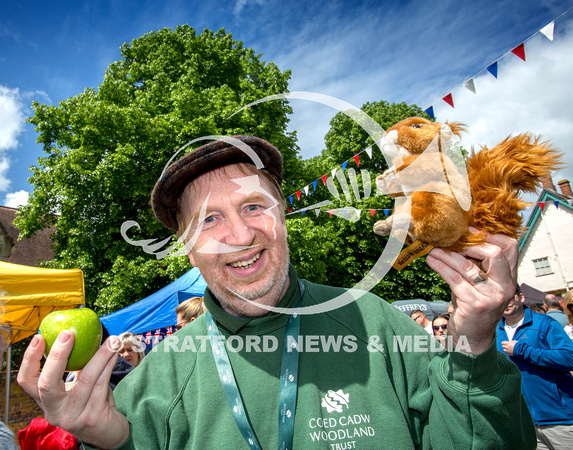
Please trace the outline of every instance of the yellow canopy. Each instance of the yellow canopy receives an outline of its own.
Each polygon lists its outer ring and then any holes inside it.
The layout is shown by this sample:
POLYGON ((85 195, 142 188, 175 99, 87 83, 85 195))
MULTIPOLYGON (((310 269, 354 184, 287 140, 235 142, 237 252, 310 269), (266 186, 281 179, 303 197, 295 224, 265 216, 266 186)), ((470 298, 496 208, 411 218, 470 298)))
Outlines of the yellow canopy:
POLYGON ((14 343, 36 333, 43 318, 49 313, 56 310, 70 309, 85 302, 85 296, 83 274, 80 269, 52 269, 32 267, 7 263, 0 261, 0 311, 0 321, 12 327, 12 336, 11 343, 14 343))

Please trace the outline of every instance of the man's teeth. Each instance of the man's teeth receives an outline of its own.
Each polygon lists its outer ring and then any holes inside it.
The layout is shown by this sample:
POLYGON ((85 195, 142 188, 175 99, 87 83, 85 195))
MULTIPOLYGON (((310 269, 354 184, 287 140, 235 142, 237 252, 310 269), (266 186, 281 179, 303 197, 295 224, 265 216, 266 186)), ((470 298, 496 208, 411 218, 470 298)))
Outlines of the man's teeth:
POLYGON ((244 261, 240 261, 233 263, 229 264, 233 267, 238 268, 247 268, 254 264, 259 258, 261 254, 260 252, 248 260, 244 261))

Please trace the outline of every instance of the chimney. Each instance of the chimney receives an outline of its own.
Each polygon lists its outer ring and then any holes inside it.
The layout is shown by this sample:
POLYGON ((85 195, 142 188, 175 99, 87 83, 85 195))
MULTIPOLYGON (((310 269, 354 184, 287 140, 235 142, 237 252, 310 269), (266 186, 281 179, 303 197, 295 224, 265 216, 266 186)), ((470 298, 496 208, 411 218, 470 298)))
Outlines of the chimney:
POLYGON ((569 180, 562 180, 558 182, 558 184, 562 193, 565 197, 569 198, 573 197, 573 193, 571 189, 569 180))
POLYGON ((543 189, 548 191, 557 192, 552 180, 550 176, 548 176, 541 179, 543 189))

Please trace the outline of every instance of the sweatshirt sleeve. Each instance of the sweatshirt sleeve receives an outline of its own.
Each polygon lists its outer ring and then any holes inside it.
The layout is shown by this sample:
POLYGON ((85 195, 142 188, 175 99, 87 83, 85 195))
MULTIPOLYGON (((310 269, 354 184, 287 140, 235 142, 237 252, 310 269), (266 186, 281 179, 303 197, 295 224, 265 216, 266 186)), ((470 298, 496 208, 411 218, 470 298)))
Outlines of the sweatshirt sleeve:
POLYGON ((548 368, 565 371, 573 371, 573 343, 558 322, 554 321, 547 324, 546 332, 543 340, 550 344, 543 348, 536 347, 522 341, 518 341, 514 347, 513 356, 521 358, 531 364, 548 368))
POLYGON ((500 354, 493 343, 487 351, 479 355, 470 355, 459 352, 443 352, 433 358, 429 366, 429 376, 433 399, 430 411, 427 430, 433 448, 512 448, 519 449, 536 448, 536 436, 531 416, 521 393, 521 374, 515 365, 504 355, 500 354))

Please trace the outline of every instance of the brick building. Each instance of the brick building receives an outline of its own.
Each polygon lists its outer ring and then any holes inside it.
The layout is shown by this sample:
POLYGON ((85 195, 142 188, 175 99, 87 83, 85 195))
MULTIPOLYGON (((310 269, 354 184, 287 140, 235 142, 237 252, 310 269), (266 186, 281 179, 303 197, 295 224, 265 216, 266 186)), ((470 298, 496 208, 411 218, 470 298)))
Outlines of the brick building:
POLYGON ((49 261, 53 259, 50 236, 54 229, 49 229, 40 231, 30 238, 18 241, 19 229, 15 227, 13 223, 16 217, 17 209, 3 206, 0 206, 0 261, 31 266, 38 266, 40 261, 49 261))

